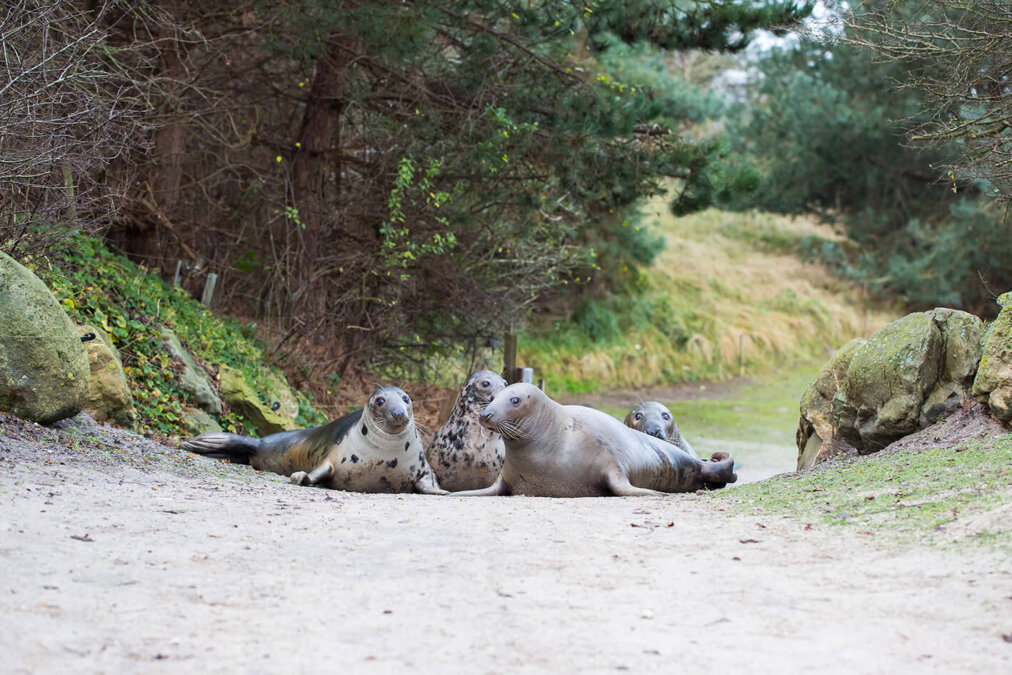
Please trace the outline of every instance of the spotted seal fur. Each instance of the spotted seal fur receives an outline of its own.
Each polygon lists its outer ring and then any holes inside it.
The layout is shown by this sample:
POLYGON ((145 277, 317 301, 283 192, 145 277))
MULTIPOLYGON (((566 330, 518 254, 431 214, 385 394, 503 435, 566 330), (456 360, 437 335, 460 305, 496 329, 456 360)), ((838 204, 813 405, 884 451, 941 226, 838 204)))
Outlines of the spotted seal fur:
POLYGON ((479 370, 471 375, 457 396, 451 415, 434 437, 426 452, 426 457, 436 474, 440 484, 445 490, 458 491, 488 487, 496 478, 503 464, 505 448, 502 438, 498 433, 484 427, 479 423, 478 416, 494 395, 503 390, 507 385, 503 378, 489 370, 479 370))
POLYGON ((183 449, 207 456, 251 465, 255 468, 290 476, 292 483, 361 492, 398 493, 415 491, 427 494, 445 494, 425 458, 422 443, 414 421, 411 401, 407 394, 397 387, 383 387, 373 392, 364 408, 323 426, 273 434, 260 439, 226 433, 203 434, 180 445, 183 449))

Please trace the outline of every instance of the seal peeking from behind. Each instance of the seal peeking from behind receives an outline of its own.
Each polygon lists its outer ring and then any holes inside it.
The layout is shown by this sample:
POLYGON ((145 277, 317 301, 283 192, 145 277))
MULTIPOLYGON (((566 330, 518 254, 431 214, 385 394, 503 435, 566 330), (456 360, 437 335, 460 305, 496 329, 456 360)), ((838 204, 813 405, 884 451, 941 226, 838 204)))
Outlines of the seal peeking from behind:
POLYGON ((497 481, 488 488, 455 493, 462 496, 520 495, 554 497, 634 496, 698 490, 705 485, 722 486, 737 480, 729 453, 716 452, 710 461, 703 461, 690 455, 677 446, 629 428, 611 416, 591 408, 558 404, 533 385, 518 383, 507 387, 495 396, 479 417, 482 425, 501 434, 505 442, 505 461, 497 481))
POLYGON ((426 452, 426 457, 436 474, 441 487, 452 491, 484 488, 492 484, 503 466, 505 448, 502 438, 498 433, 479 424, 478 416, 493 397, 507 386, 503 378, 489 370, 479 370, 471 375, 457 396, 451 415, 434 437, 426 452))
POLYGON ((631 409, 625 418, 624 422, 626 426, 660 439, 665 440, 681 448, 694 457, 699 456, 680 432, 670 411, 667 407, 657 402, 650 401, 639 403, 631 409))
POLYGON ((228 433, 207 433, 181 444, 183 449, 207 456, 251 465, 255 468, 290 476, 292 483, 350 491, 382 493, 420 492, 426 494, 448 494, 439 485, 425 457, 420 437, 414 422, 411 399, 398 387, 383 387, 374 392, 363 409, 348 414, 324 426, 278 433, 259 439, 228 433))

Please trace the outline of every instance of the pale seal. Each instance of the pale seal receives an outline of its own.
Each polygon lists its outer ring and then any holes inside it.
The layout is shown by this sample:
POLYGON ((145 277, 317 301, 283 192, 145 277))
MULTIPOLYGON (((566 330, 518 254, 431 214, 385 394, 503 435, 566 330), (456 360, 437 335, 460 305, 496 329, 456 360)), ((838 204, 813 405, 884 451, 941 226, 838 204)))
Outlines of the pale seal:
POLYGON ((503 435, 506 450, 504 465, 495 483, 486 489, 454 493, 461 496, 520 495, 553 497, 630 496, 692 491, 708 486, 722 486, 738 479, 733 471, 733 460, 728 453, 715 453, 709 462, 692 456, 677 446, 629 428, 608 414, 587 407, 559 405, 533 385, 520 383, 511 385, 495 396, 479 417, 481 424, 503 435))
POLYGON ((426 452, 426 457, 436 474, 442 488, 453 491, 475 489, 487 487, 494 481, 503 465, 505 448, 502 438, 498 433, 484 427, 479 423, 478 416, 494 395, 503 390, 507 385, 503 378, 489 370, 479 370, 471 375, 457 396, 451 415, 434 437, 426 452))
POLYGON ((445 494, 425 458, 421 440, 414 421, 410 398, 398 387, 383 387, 374 392, 363 409, 349 414, 324 426, 278 433, 259 439, 228 433, 207 433, 181 444, 183 449, 208 456, 251 465, 255 468, 290 476, 293 483, 359 492, 394 493, 418 491, 427 494, 445 494))
POLYGON ((694 457, 698 457, 698 455, 681 433, 669 409, 658 402, 649 401, 639 403, 630 410, 624 421, 625 425, 654 437, 665 440, 678 446, 694 457))

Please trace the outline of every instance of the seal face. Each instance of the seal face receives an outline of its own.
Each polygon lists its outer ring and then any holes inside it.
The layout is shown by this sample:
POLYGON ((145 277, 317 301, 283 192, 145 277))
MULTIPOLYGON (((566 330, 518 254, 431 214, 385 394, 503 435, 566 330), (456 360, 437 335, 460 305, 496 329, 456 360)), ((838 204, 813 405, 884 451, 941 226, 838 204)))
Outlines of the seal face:
POLYGON ((493 397, 506 387, 506 382, 502 377, 488 370, 479 370, 471 375, 457 396, 451 415, 434 437, 426 452, 426 458, 435 471, 441 487, 452 491, 484 488, 489 486, 496 478, 504 463, 505 447, 501 436, 496 432, 484 427, 479 423, 478 416, 493 397))
POLYGON ((673 416, 667 407, 658 402, 651 401, 639 403, 630 410, 624 421, 625 425, 654 437, 667 441, 681 448, 693 456, 698 456, 686 439, 682 436, 673 416))
POLYGON ((362 492, 420 492, 428 494, 447 494, 440 487, 424 455, 420 436, 414 422, 411 399, 398 387, 383 387, 372 393, 364 408, 323 426, 274 434, 258 439, 226 433, 204 434, 182 444, 183 449, 213 457, 249 464, 255 468, 290 476, 293 483, 362 492))
POLYGON ((706 485, 721 486, 736 481, 732 459, 728 453, 715 453, 710 461, 702 461, 674 445, 631 429, 609 415, 587 407, 559 405, 533 385, 520 383, 509 386, 496 395, 478 418, 482 425, 503 435, 506 450, 504 465, 495 483, 487 489, 454 493, 459 495, 477 496, 521 494, 532 496, 558 497, 655 495, 665 492, 693 491, 706 485))

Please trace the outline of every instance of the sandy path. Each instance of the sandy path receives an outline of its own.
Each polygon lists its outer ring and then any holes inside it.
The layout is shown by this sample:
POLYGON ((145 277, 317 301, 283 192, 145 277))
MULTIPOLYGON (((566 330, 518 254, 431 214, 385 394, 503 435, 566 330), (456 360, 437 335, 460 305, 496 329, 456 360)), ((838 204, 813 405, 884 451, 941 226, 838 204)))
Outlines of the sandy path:
POLYGON ((0 463, 0 656, 4 672, 431 672, 435 673, 704 672, 1012 672, 1012 647, 1001 636, 1012 631, 1012 569, 995 554, 956 554, 921 548, 898 550, 872 538, 791 521, 724 515, 708 496, 571 500, 358 495, 296 487, 231 466, 220 477, 162 467, 142 470, 128 463, 11 461, 0 463))

